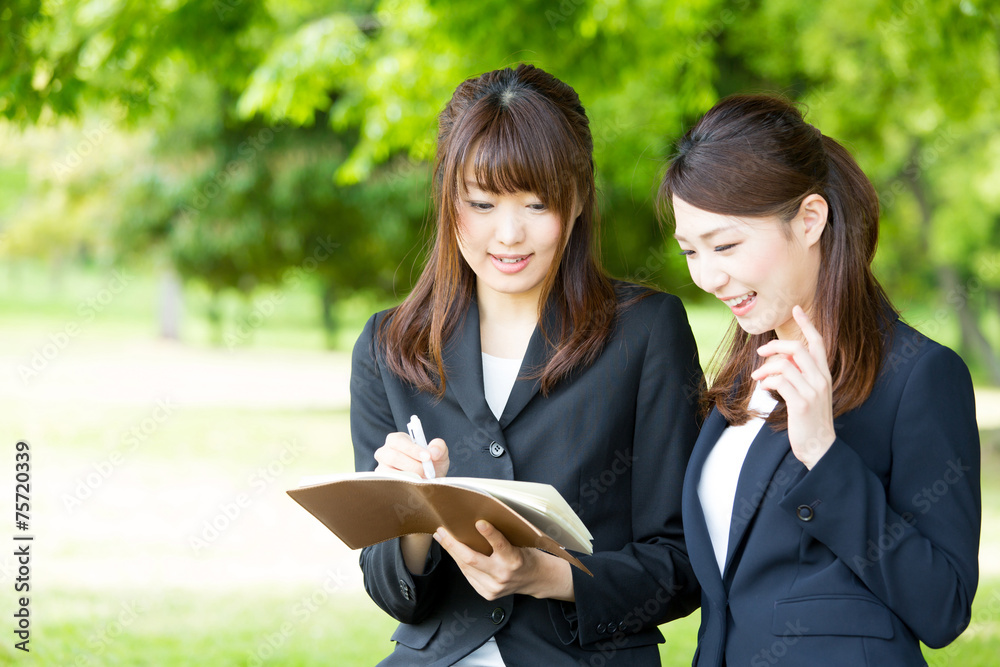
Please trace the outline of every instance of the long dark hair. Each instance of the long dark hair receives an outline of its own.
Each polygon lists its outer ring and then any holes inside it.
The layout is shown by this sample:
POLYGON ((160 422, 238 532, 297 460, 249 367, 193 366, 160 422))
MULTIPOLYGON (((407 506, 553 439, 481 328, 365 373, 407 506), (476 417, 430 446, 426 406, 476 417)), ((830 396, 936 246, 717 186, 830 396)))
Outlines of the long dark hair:
POLYGON ((612 332, 616 310, 614 288, 597 260, 593 143, 586 114, 574 89, 537 67, 521 63, 517 68, 496 70, 463 82, 440 115, 433 193, 437 234, 426 266, 410 295, 383 321, 381 341, 390 370, 419 389, 443 396, 446 380, 441 351, 475 295, 475 275, 461 255, 458 245, 458 209, 466 165, 470 163, 481 190, 497 194, 532 192, 562 218, 561 243, 544 282, 539 307, 540 327, 544 308, 552 309, 554 330, 541 330, 556 350, 538 372, 543 394, 575 369, 593 362, 612 332), (570 226, 570 217, 581 204, 583 210, 570 226))
MULTIPOLYGON (((781 97, 762 95, 735 95, 719 102, 681 139, 658 192, 661 207, 669 207, 673 195, 695 207, 717 214, 750 217, 777 217, 786 223, 795 217, 804 198, 819 193, 828 203, 828 220, 820 240, 821 262, 812 317, 826 344, 833 383, 833 404, 835 417, 862 404, 869 396, 879 373, 884 349, 884 331, 896 314, 871 268, 878 240, 879 203, 876 190, 846 148, 805 121, 797 108, 781 97)), ((731 424, 743 424, 749 417, 748 404, 754 383, 749 374, 762 362, 755 350, 777 336, 773 331, 754 335, 744 332, 734 319, 727 340, 716 353, 717 374, 706 396, 707 407, 715 406, 731 424)), ((787 423, 787 410, 782 402, 772 413, 768 421, 780 427, 787 423)))

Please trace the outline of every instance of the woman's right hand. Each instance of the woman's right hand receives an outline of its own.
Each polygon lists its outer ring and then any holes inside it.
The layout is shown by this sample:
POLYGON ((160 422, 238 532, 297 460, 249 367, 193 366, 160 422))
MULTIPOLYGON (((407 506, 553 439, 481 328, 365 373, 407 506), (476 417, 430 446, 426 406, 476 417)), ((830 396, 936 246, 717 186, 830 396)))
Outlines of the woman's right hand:
POLYGON ((413 442, 407 433, 395 432, 387 435, 384 445, 375 451, 374 456, 378 464, 374 472, 383 472, 389 470, 413 472, 424 478, 423 460, 430 460, 433 464, 436 477, 446 477, 450 466, 450 462, 447 445, 441 438, 436 438, 430 441, 426 450, 413 442))
MULTIPOLYGON (((407 433, 395 432, 387 435, 384 445, 375 451, 374 456, 378 464, 374 472, 384 472, 389 470, 413 472, 424 478, 423 462, 428 456, 434 466, 436 477, 445 477, 449 469, 450 461, 447 446, 443 439, 436 438, 429 442, 426 450, 414 443, 407 433)), ((411 534, 400 537, 401 551, 405 565, 410 572, 418 575, 424 573, 428 552, 432 539, 431 535, 423 534, 411 534)))

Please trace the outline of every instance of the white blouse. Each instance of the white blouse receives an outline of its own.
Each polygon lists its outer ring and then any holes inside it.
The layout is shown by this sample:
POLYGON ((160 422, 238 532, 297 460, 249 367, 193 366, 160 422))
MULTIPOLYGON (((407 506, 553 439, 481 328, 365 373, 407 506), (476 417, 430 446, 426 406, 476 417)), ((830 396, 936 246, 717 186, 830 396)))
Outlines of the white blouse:
POLYGON ((749 402, 749 408, 766 416, 753 418, 739 426, 730 426, 725 429, 706 459, 698 485, 698 494, 720 571, 724 571, 736 491, 741 470, 750 447, 777 401, 757 384, 749 402))

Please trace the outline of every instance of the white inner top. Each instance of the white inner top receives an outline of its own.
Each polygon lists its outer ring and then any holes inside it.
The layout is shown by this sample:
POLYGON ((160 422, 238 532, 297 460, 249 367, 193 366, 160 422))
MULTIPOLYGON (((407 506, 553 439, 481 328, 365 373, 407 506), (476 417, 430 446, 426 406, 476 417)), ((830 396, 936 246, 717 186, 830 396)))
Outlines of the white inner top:
MULTIPOLYGON (((725 429, 706 459, 698 485, 698 494, 720 571, 724 571, 737 486, 741 470, 750 447, 766 418, 756 417, 739 426, 730 426, 725 429)), ((751 397, 749 405, 750 409, 766 415, 770 414, 777 402, 758 383, 751 397)))
POLYGON ((521 366, 522 360, 518 359, 501 358, 482 353, 485 396, 488 404, 495 416, 499 420, 505 407, 521 366))

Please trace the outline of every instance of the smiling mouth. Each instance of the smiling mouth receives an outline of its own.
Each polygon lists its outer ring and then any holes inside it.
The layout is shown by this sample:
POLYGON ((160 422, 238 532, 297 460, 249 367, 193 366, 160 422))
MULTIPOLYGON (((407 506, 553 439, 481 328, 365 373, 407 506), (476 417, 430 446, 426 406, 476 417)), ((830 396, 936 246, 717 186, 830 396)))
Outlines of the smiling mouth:
POLYGON ((502 263, 507 264, 515 264, 526 259, 529 255, 508 256, 494 255, 491 256, 493 257, 502 263))
POLYGON ((746 294, 729 299, 724 299, 723 302, 728 306, 732 308, 737 307, 744 304, 752 298, 756 296, 756 292, 752 291, 746 294))

